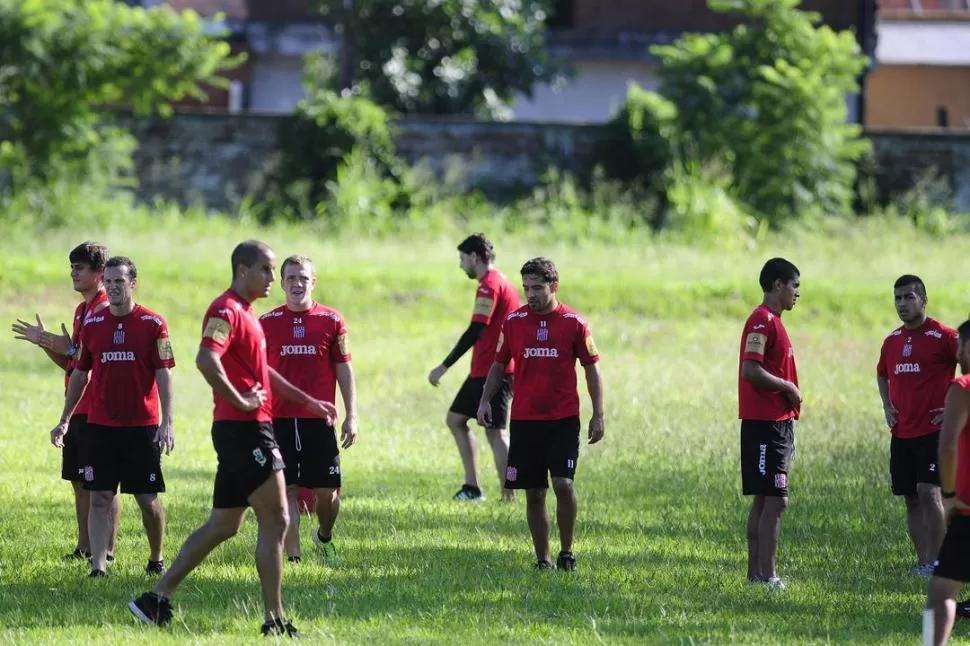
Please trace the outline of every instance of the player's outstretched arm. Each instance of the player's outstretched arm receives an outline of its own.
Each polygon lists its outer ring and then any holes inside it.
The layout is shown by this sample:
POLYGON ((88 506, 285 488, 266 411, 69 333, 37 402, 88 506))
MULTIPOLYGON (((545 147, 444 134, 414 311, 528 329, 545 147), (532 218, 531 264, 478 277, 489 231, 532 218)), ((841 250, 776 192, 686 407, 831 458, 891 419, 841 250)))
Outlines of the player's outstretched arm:
POLYGON ((598 366, 598 362, 584 366, 587 386, 591 401, 593 410, 589 425, 588 435, 590 444, 594 444, 600 441, 605 436, 605 426, 603 402, 603 388, 601 375, 598 366))
POLYGON ((325 419, 328 424, 334 424, 337 417, 337 408, 331 403, 318 400, 290 383, 273 368, 269 368, 270 380, 273 394, 279 396, 288 401, 302 405, 313 415, 325 419))
POLYGON ((476 417, 481 424, 487 428, 490 428, 492 423, 492 412, 490 402, 499 389, 505 373, 506 364, 495 361, 492 365, 487 376, 480 401, 476 417))
POLYGON ((200 345, 196 358, 196 366, 207 382, 214 391, 229 401, 237 409, 248 412, 259 408, 267 398, 266 392, 261 384, 257 384, 249 393, 241 394, 230 382, 221 361, 221 356, 214 350, 200 345))
POLYGON ((59 448, 63 448, 63 438, 67 431, 70 419, 80 400, 86 388, 89 381, 89 371, 76 369, 72 373, 69 381, 62 414, 58 423, 51 432, 51 441, 53 445, 59 448))
POLYGON ((485 331, 487 327, 485 323, 473 321, 459 339, 455 346, 449 354, 440 365, 436 367, 429 373, 428 380, 434 386, 438 386, 440 380, 450 367, 456 363, 468 350, 472 348, 485 331))
POLYGON ((175 447, 173 412, 173 389, 171 372, 170 368, 158 368, 155 373, 162 415, 162 421, 158 429, 155 439, 168 456, 175 447))
POLYGON ((357 400, 355 378, 351 362, 336 364, 336 376, 346 413, 341 430, 341 446, 345 449, 355 444, 357 440, 357 400))
POLYGON ((69 358, 66 353, 70 347, 70 337, 62 323, 62 333, 68 337, 66 345, 59 343, 55 349, 52 339, 61 337, 48 332, 39 314, 34 314, 37 324, 33 325, 22 319, 17 319, 11 328, 15 335, 15 339, 27 341, 42 348, 50 359, 62 369, 66 371, 69 365, 69 358))

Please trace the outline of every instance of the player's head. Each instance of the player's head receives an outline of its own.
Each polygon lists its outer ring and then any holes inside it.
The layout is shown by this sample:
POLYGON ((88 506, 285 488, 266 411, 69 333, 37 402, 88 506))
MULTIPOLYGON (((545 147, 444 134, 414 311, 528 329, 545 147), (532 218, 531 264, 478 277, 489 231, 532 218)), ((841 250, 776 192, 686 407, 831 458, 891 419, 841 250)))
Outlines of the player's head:
POLYGON ((73 286, 76 291, 83 292, 96 288, 101 281, 104 267, 109 257, 108 249, 103 245, 90 241, 85 241, 69 252, 69 260, 71 268, 71 275, 73 286))
POLYGON ((476 233, 469 236, 460 243, 457 248, 460 254, 460 266, 469 278, 479 278, 495 259, 495 255, 492 243, 483 233, 476 233))
POLYGON ((897 312, 901 321, 908 323, 919 321, 925 316, 927 297, 925 285, 918 276, 907 274, 898 278, 894 284, 894 299, 897 312))
POLYGON ((249 240, 240 243, 236 246, 231 255, 231 262, 233 274, 233 286, 238 293, 250 302, 254 300, 268 296, 274 279, 275 263, 275 255, 270 247, 261 241, 249 240))
POLYGON ((764 293, 771 296, 777 300, 780 310, 787 311, 793 308, 800 294, 800 272, 794 264, 783 258, 777 257, 768 260, 764 265, 759 276, 759 283, 764 293))
POLYGON ((314 266, 310 258, 302 255, 291 255, 283 261, 280 274, 281 286, 286 296, 287 304, 292 307, 299 307, 308 306, 312 301, 312 292, 316 282, 314 266))
POLYGON ((967 320, 957 328, 958 336, 958 360, 962 374, 970 374, 970 320, 967 320))
POLYGON ((133 293, 137 283, 137 268, 131 259, 125 256, 113 256, 104 263, 104 272, 103 281, 110 305, 116 307, 125 307, 132 301, 133 293))
POLYGON ((525 294, 530 309, 537 312, 548 312, 555 304, 559 278, 557 268, 551 260, 543 257, 537 257, 526 262, 520 270, 525 294))

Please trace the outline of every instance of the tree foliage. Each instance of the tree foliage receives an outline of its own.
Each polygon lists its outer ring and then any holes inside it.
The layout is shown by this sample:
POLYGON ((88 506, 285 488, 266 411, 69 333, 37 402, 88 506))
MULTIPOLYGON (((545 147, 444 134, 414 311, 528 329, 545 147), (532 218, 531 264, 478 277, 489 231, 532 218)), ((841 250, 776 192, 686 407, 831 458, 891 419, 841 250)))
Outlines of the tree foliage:
POLYGON ((0 164, 32 176, 46 176, 56 167, 87 164, 87 157, 103 143, 106 137, 104 105, 130 107, 136 114, 147 115, 156 111, 167 115, 169 102, 187 97, 204 97, 200 82, 217 82, 216 73, 233 65, 228 45, 208 29, 198 15, 190 11, 179 14, 166 5, 146 10, 110 0, 0 0, 0 164))

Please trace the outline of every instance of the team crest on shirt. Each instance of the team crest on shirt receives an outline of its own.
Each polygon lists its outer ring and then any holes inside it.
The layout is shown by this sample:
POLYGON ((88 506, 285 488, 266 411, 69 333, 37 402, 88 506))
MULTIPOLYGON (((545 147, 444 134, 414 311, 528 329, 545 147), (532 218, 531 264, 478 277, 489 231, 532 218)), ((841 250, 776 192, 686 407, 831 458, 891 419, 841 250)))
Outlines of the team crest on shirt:
POLYGON ((549 336, 549 332, 546 321, 540 321, 540 326, 537 330, 537 334, 536 335, 537 341, 548 341, 549 336))
POLYGON ((305 337, 305 328, 303 324, 302 317, 297 317, 293 319, 292 337, 295 339, 301 339, 305 337))
POLYGON ((912 353, 912 346, 910 343, 906 343, 903 347, 902 352, 902 356, 905 357, 910 357, 912 353))
POLYGON ((113 335, 113 344, 118 345, 124 344, 125 340, 125 333, 123 328, 123 324, 119 323, 118 326, 113 335))

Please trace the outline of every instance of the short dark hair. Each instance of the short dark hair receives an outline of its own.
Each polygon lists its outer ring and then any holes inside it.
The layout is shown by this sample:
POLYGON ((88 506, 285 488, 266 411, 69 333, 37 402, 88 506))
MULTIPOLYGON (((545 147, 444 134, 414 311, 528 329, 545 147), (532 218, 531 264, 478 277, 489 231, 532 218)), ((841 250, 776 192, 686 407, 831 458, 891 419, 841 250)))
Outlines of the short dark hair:
POLYGON ((799 277, 800 273, 796 266, 792 263, 784 258, 777 257, 770 259, 766 262, 761 270, 759 277, 759 282, 763 292, 770 292, 776 280, 780 280, 786 283, 799 277))
POLYGON ((295 254, 288 257, 284 260, 280 268, 280 280, 282 280, 288 266, 293 265, 300 267, 309 267, 312 274, 314 265, 312 260, 308 257, 304 255, 295 254))
POLYGON ((957 330, 960 341, 964 343, 970 342, 970 320, 967 320, 958 327, 957 330))
POLYGON ((486 237, 484 233, 479 232, 471 235, 466 238, 459 244, 457 248, 460 252, 468 254, 476 253, 483 262, 490 263, 494 261, 495 257, 494 249, 490 240, 486 237))
POLYGON ((271 250, 267 244, 257 240, 248 240, 238 244, 234 249, 231 255, 231 265, 232 279, 234 280, 236 276, 236 269, 240 264, 248 268, 253 266, 259 259, 261 255, 268 255, 271 250))
POLYGON ((126 267, 128 270, 128 275, 129 279, 135 279, 137 276, 137 270, 133 261, 129 258, 125 256, 114 256, 107 260, 104 265, 105 269, 113 267, 126 267))
POLYGON ((915 275, 906 274, 898 278, 895 282, 893 287, 896 289, 912 285, 915 287, 916 294, 925 302, 927 299, 927 295, 925 285, 919 277, 915 275))
POLYGON ((70 264, 83 263, 88 265, 92 271, 98 271, 103 269, 109 257, 109 253, 107 247, 96 242, 90 241, 85 241, 70 251, 69 256, 70 264))
POLYGON ((526 262, 521 268, 520 273, 523 277, 527 275, 534 275, 539 277, 546 283, 550 283, 558 282, 559 278, 558 272, 554 263, 549 259, 542 257, 537 257, 526 262))

